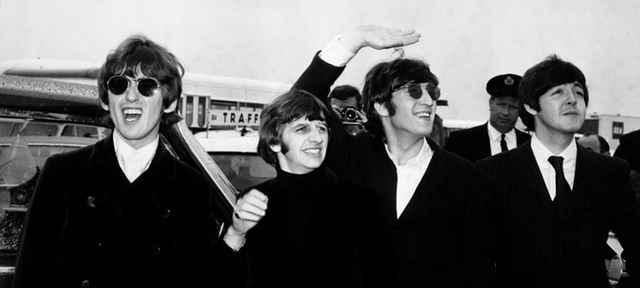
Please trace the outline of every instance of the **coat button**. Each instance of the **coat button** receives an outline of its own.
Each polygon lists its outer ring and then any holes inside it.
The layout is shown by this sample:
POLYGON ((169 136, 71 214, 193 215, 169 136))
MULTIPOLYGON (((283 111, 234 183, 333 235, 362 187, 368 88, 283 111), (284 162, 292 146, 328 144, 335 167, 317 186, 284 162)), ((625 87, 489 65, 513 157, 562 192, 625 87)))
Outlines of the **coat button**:
POLYGON ((170 215, 170 210, 168 209, 164 209, 163 211, 162 209, 161 216, 164 218, 168 218, 170 215))
POLYGON ((151 255, 155 255, 155 256, 159 255, 161 251, 160 247, 154 245, 154 246, 151 247, 149 251, 151 255))
POLYGON ((92 208, 95 208, 96 207, 94 203, 95 197, 93 196, 89 196, 86 201, 87 205, 92 208))
POLYGON ((96 242, 93 244, 93 248, 96 250, 101 248, 102 244, 101 242, 96 242))
POLYGON ((85 279, 85 281, 84 279, 81 283, 81 287, 89 287, 89 281, 85 279))

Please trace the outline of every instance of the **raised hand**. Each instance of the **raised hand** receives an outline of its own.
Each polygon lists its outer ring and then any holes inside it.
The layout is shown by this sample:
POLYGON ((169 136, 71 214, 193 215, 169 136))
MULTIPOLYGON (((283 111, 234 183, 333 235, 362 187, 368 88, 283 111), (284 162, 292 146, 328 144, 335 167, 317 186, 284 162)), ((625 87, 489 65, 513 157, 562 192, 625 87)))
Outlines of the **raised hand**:
POLYGON ((397 47, 407 46, 418 42, 421 35, 412 29, 406 29, 389 28, 372 25, 364 25, 356 27, 353 31, 346 34, 340 39, 340 43, 348 50, 356 54, 362 47, 370 47, 378 50, 397 47))

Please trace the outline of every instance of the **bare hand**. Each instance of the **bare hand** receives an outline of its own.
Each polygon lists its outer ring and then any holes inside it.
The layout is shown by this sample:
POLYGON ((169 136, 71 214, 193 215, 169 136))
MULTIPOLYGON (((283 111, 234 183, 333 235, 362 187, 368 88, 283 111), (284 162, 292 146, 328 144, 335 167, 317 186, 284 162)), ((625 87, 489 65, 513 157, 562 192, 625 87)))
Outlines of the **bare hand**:
POLYGON ((232 226, 226 231, 225 240, 230 247, 239 249, 244 244, 246 233, 256 225, 266 214, 268 199, 268 197, 256 189, 253 189, 236 201, 232 218, 232 226))
POLYGON ((340 43, 348 50, 356 54, 362 47, 370 47, 379 50, 410 45, 418 42, 421 35, 412 29, 405 30, 401 29, 389 28, 371 25, 362 25, 345 35, 340 39, 340 43))
POLYGON ((338 119, 342 120, 342 107, 341 107, 337 105, 331 105, 332 110, 336 113, 335 114, 338 118, 338 119))
POLYGON ((364 124, 368 122, 368 118, 366 117, 366 113, 364 111, 360 110, 356 110, 357 115, 360 117, 362 123, 364 124))

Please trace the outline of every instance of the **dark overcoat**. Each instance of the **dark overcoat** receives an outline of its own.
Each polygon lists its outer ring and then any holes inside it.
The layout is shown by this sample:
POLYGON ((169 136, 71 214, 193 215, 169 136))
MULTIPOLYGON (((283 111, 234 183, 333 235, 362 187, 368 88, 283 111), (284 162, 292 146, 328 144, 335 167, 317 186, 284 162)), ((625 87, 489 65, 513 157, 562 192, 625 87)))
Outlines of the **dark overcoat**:
POLYGON ((19 250, 13 287, 203 287, 208 284, 210 243, 210 185, 203 175, 172 156, 168 150, 160 143, 148 170, 141 174, 133 183, 129 182, 117 163, 112 135, 92 145, 70 152, 51 156, 44 165, 28 211, 19 250))

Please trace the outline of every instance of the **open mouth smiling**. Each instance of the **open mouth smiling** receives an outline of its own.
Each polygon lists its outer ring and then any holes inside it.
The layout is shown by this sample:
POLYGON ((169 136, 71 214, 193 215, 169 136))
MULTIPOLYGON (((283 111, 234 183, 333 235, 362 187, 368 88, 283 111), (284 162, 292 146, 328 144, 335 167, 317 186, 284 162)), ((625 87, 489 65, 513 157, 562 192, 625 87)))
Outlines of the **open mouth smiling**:
POLYGON ((142 109, 136 108, 126 108, 122 110, 125 120, 125 121, 130 122, 136 121, 137 120, 141 117, 142 113, 142 109))
POLYGON ((321 149, 317 148, 310 148, 308 149, 304 149, 303 152, 310 154, 319 154, 321 149))

